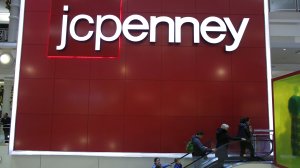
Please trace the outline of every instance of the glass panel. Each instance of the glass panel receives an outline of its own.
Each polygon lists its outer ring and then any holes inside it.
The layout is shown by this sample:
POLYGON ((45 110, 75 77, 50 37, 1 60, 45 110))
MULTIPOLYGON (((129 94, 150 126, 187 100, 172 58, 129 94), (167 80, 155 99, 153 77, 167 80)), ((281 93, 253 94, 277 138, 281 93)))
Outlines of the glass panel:
POLYGON ((283 10, 287 11, 292 10, 296 11, 296 0, 270 0, 270 9, 271 13, 273 11, 283 10))

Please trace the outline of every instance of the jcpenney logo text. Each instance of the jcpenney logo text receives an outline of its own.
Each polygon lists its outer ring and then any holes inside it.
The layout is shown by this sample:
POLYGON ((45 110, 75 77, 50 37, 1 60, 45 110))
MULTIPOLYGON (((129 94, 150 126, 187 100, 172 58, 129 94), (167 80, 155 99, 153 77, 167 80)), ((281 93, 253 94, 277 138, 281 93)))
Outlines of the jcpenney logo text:
POLYGON ((238 48, 243 36, 249 21, 249 18, 243 18, 237 30, 228 16, 222 18, 211 16, 206 18, 200 23, 195 17, 175 17, 175 20, 166 16, 150 16, 150 23, 142 16, 137 14, 131 15, 124 20, 123 25, 119 18, 113 15, 98 15, 95 19, 88 15, 84 14, 80 14, 71 19, 69 27, 68 24, 68 16, 69 6, 65 4, 63 10, 65 14, 62 16, 62 27, 60 44, 56 46, 56 50, 63 50, 67 44, 67 34, 69 33, 73 40, 81 42, 88 41, 95 33, 95 51, 100 51, 102 42, 109 42, 117 40, 122 32, 127 40, 134 42, 139 42, 145 39, 150 34, 150 43, 156 43, 156 28, 159 23, 168 23, 169 32, 168 43, 181 43, 181 29, 182 25, 187 23, 193 25, 193 41, 195 44, 200 43, 200 35, 207 42, 213 44, 217 44, 223 41, 226 36, 226 32, 229 32, 234 39, 232 44, 225 45, 225 51, 231 52, 238 48), (95 26, 95 30, 89 30, 86 34, 81 36, 76 33, 76 25, 78 21, 86 21, 90 24, 95 26), (114 21, 116 28, 113 35, 107 36, 102 33, 102 25, 109 20, 114 21), (213 32, 218 33, 216 37, 211 37, 208 32, 213 32), (131 31, 140 31, 140 35, 132 35, 131 31), (212 27, 211 23, 215 23, 212 27))

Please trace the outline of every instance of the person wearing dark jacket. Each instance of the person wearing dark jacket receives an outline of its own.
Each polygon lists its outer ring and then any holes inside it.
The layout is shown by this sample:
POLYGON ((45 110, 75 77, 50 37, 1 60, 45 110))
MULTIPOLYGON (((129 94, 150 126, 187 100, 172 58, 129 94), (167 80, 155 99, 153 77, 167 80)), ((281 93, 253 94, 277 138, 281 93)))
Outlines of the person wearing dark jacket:
POLYGON ((182 165, 179 159, 177 158, 174 159, 174 163, 175 163, 173 168, 182 168, 182 165))
POLYGON ((8 143, 9 142, 9 138, 10 130, 11 119, 8 115, 8 113, 5 113, 2 119, 1 120, 1 124, 3 125, 3 129, 5 138, 5 143, 8 143))
POLYGON ((201 140, 204 134, 203 132, 199 132, 192 136, 192 143, 194 147, 192 148, 194 149, 192 153, 193 159, 194 160, 195 160, 199 159, 201 160, 199 160, 194 163, 194 167, 197 168, 199 168, 203 162, 207 159, 206 155, 211 152, 213 152, 213 150, 207 147, 202 144, 201 140))
POLYGON ((220 167, 222 167, 224 163, 224 162, 228 157, 228 144, 230 141, 239 140, 246 140, 243 138, 237 137, 233 137, 228 134, 229 125, 227 124, 222 124, 220 128, 217 129, 216 134, 216 138, 217 142, 216 146, 217 150, 216 153, 216 157, 218 157, 218 163, 220 167))
POLYGON ((250 155, 253 159, 254 155, 254 148, 251 142, 252 138, 252 129, 250 124, 250 120, 249 117, 244 117, 246 118, 242 118, 240 121, 238 133, 238 135, 236 136, 246 139, 245 141, 241 141, 240 144, 241 151, 240 152, 240 156, 243 157, 245 156, 246 150, 247 149, 251 150, 250 151, 250 155))

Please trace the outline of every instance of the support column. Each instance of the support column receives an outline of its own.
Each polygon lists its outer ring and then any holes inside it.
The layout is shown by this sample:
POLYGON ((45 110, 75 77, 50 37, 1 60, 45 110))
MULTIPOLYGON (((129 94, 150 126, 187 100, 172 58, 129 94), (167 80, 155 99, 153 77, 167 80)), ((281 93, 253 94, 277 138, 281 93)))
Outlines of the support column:
POLYGON ((9 29, 8 32, 8 42, 17 42, 18 33, 18 29, 20 8, 20 0, 11 0, 10 13, 9 29))
POLYGON ((12 99, 13 87, 14 82, 13 84, 13 79, 11 78, 5 78, 4 81, 4 88, 3 101, 2 114, 7 113, 8 113, 10 117, 11 116, 12 106, 11 107, 12 103, 12 99))

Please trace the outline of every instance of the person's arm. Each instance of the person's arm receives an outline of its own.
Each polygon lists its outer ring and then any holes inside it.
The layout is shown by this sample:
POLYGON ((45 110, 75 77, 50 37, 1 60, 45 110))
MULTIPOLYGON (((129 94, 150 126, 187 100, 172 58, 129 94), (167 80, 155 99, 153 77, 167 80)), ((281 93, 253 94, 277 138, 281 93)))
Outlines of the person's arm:
POLYGON ((197 147, 204 153, 208 152, 212 152, 213 151, 209 148, 203 145, 199 139, 196 139, 194 142, 197 147))
POLYGON ((168 164, 164 164, 163 163, 162 168, 166 168, 172 165, 168 164))
POLYGON ((234 141, 242 140, 242 138, 238 137, 233 137, 228 134, 226 134, 227 138, 228 139, 234 141))

